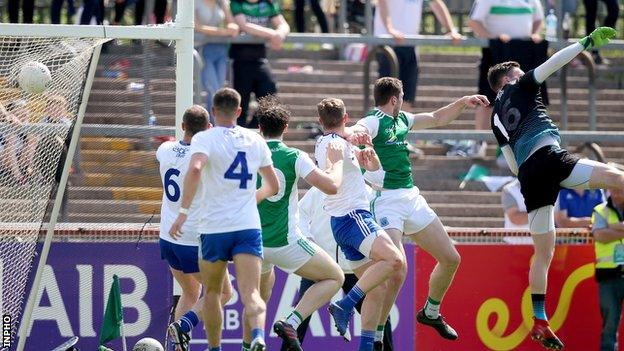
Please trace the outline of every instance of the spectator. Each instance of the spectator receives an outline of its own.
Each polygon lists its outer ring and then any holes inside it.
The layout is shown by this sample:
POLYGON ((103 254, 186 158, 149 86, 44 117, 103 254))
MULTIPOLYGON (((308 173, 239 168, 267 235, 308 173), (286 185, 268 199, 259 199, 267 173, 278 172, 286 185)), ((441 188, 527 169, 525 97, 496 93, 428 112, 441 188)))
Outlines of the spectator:
MULTIPOLYGON (((61 24, 61 14, 62 6, 65 0, 52 0, 51 5, 50 11, 51 21, 52 24, 61 24)), ((67 22, 68 24, 72 23, 72 17, 75 15, 76 11, 74 3, 74 0, 67 0, 67 22)))
POLYGON ((84 0, 80 20, 80 25, 87 25, 91 24, 92 18, 95 17, 97 25, 103 24, 105 8, 104 5, 104 0, 84 0))
POLYGON ((134 25, 140 25, 143 23, 143 19, 145 8, 145 0, 134 0, 136 1, 126 0, 115 0, 115 5, 114 18, 112 24, 117 25, 121 24, 126 9, 133 1, 135 6, 134 17, 134 25))
MULTIPOLYGON (((586 12, 585 17, 585 27, 587 35, 593 31, 596 27, 596 21, 598 5, 598 0, 583 0, 586 12)), ((607 10, 607 16, 604 18, 603 25, 608 27, 615 28, 619 13, 619 4, 618 0, 601 0, 605 3, 607 10)), ((599 53, 599 51, 594 49, 592 52, 594 59, 597 64, 609 64, 608 60, 604 59, 599 53)))
MULTIPOLYGON (((0 137, 0 161, 2 168, 2 174, 10 174, 11 183, 15 183, 20 184, 24 182, 24 177, 19 167, 17 155, 18 153, 18 148, 17 135, 13 127, 17 127, 21 122, 0 103, 0 121, 4 123, 8 123, 10 127, 5 129, 5 130, 0 137)), ((2 175, 3 183, 7 177, 2 175)))
POLYGON ((528 215, 521 190, 520 183, 517 178, 503 187, 501 195, 501 199, 504 212, 504 225, 505 229, 528 229, 528 215))
POLYGON ((213 36, 227 36, 236 37, 239 33, 239 29, 233 18, 228 0, 197 0, 195 3, 195 45, 198 51, 202 54, 204 65, 201 75, 202 85, 207 92, 206 107, 207 111, 211 111, 212 97, 216 91, 224 85, 228 62, 227 44, 212 44, 207 42, 208 37, 213 36))
POLYGON ((592 217, 593 232, 596 260, 595 276, 598 283, 600 311, 603 320, 600 347, 600 351, 612 351, 617 350, 617 337, 624 298, 624 190, 610 190, 610 196, 606 203, 601 204, 595 207, 592 217))
MULTIPOLYGON (((256 99, 277 93, 277 88, 266 57, 266 44, 232 44, 230 50, 230 57, 233 61, 233 88, 239 92, 242 98, 241 103, 242 111, 237 124, 253 128, 258 128, 257 120, 254 116, 248 124, 247 117, 251 92, 255 94, 256 99)), ((279 5, 272 0, 233 0, 230 5, 235 21, 244 33, 264 39, 272 49, 279 50, 290 31, 290 27, 281 14, 279 5)))
POLYGON ((562 228, 589 228, 591 223, 591 217, 594 207, 605 201, 603 191, 599 189, 587 190, 573 190, 564 188, 560 190, 555 207, 555 212, 554 217, 556 226, 562 228))
MULTIPOLYGON (((470 15, 469 26, 477 37, 493 40, 499 39, 502 43, 508 43, 513 39, 530 39, 535 43, 540 43, 542 39, 540 32, 544 16, 541 0, 475 0, 470 15)), ((479 69, 479 77, 478 90, 479 94, 486 95, 491 103, 495 102, 496 95, 489 85, 487 75, 489 68, 499 62, 494 62, 492 49, 485 46, 482 50, 482 57, 479 69)), ((477 106, 475 113, 475 129, 480 130, 489 129, 492 107, 485 107, 477 106)), ((485 141, 479 141, 474 144, 470 151, 469 156, 485 157, 487 145, 485 141)), ((508 57, 507 60, 520 61, 520 57, 508 57)), ((519 53, 517 51, 512 54, 520 56, 526 53, 519 53)), ((523 67, 523 69, 528 70, 534 67, 523 67)))
POLYGON ((21 3, 22 15, 22 23, 33 23, 34 7, 35 0, 8 0, 8 10, 10 23, 20 23, 19 20, 20 5, 21 3))
MULTIPOLYGON (((39 141, 39 137, 34 133, 28 133, 28 130, 21 129, 23 130, 17 134, 16 143, 15 142, 18 158, 18 166, 26 178, 30 178, 34 172, 34 159, 39 141)), ((26 100, 20 99, 14 101, 7 105, 7 109, 21 124, 32 123, 37 123, 38 121, 33 113, 26 100)))
MULTIPOLYGON (((115 16, 113 22, 115 25, 119 24, 123 18, 126 8, 133 3, 135 3, 134 22, 135 25, 140 25, 143 23, 143 19, 145 11, 146 4, 145 0, 115 0, 115 16)), ((166 14, 167 6, 167 0, 154 0, 154 9, 155 23, 160 24, 164 23, 166 14)), ((201 0, 197 0, 196 2, 202 1, 201 0)))
MULTIPOLYGON (((408 110, 414 107, 417 87, 418 73, 418 64, 415 46, 402 46, 406 35, 418 35, 420 31, 423 7, 423 0, 379 0, 374 19, 374 35, 391 35, 395 40, 396 44, 393 48, 397 56, 399 65, 399 79, 403 82, 404 96, 404 103, 408 103, 408 110)), ((436 17, 449 32, 449 35, 453 40, 457 44, 462 37, 457 31, 445 3, 441 0, 431 0, 430 5, 431 9, 436 17)), ((377 59, 379 66, 379 77, 386 77, 391 75, 391 65, 384 55, 379 55, 377 59)))
MULTIPOLYGON (((320 0, 309 0, 313 12, 315 16, 320 27, 322 33, 329 33, 327 19, 320 4, 320 0)), ((305 4, 305 0, 295 0, 295 19, 297 31, 300 33, 305 33, 305 18, 304 14, 305 4)))

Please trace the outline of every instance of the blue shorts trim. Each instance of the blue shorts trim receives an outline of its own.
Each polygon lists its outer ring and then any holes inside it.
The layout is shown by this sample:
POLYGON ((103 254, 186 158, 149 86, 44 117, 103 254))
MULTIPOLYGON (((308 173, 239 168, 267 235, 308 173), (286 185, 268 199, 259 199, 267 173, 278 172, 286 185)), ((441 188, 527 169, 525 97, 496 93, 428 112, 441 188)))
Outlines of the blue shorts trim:
POLYGON ((198 246, 193 246, 176 244, 162 239, 160 239, 159 242, 161 258, 167 261, 170 267, 184 273, 195 273, 199 272, 198 259, 198 246))
POLYGON ((374 235, 383 229, 374 221, 373 216, 369 211, 363 210, 354 210, 346 215, 339 217, 331 216, 331 227, 336 241, 345 255, 346 259, 350 261, 359 261, 368 257, 360 251, 360 247, 363 241, 370 235, 374 235))
POLYGON ((209 234, 200 234, 201 248, 201 259, 211 262, 222 261, 232 261, 234 256, 238 254, 250 254, 263 259, 262 238, 260 229, 249 229, 225 233, 209 234))

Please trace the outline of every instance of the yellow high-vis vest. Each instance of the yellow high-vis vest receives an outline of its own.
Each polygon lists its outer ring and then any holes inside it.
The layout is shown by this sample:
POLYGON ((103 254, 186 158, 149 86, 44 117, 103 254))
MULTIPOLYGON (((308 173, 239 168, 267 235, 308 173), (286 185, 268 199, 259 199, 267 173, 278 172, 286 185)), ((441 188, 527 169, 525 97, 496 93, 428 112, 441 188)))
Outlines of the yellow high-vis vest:
MULTIPOLYGON (((622 243, 622 240, 616 240, 606 243, 602 243, 594 240, 596 259, 596 269, 609 268, 615 268, 619 266, 614 261, 613 253, 614 255, 615 246, 622 243)), ((595 217, 597 213, 607 220, 608 225, 620 222, 618 215, 612 208, 608 207, 606 202, 595 207, 591 220, 592 224, 595 223, 595 217)))

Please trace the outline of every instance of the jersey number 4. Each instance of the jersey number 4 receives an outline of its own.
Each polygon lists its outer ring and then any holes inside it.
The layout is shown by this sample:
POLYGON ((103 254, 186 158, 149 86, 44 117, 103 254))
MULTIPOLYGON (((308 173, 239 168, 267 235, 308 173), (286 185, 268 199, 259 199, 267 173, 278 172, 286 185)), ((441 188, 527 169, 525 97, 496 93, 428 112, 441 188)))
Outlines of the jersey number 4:
POLYGON ((224 176, 225 179, 232 179, 240 181, 239 188, 242 189, 247 189, 248 181, 252 180, 253 175, 248 172, 248 167, 245 152, 239 151, 236 156, 233 162, 225 173, 224 176), (240 171, 238 172, 236 171, 240 164, 240 171))

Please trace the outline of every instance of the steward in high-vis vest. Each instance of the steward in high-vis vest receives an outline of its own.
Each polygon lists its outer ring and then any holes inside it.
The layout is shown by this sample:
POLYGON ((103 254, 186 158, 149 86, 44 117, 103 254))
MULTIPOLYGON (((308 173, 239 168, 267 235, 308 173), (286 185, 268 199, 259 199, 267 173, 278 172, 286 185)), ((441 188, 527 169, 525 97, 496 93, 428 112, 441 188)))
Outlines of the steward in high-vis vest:
POLYGON ((603 319, 600 351, 614 351, 615 347, 624 298, 624 190, 610 190, 611 194, 608 201, 595 207, 592 216, 592 223, 596 260, 595 276, 599 286, 600 311, 603 319))

